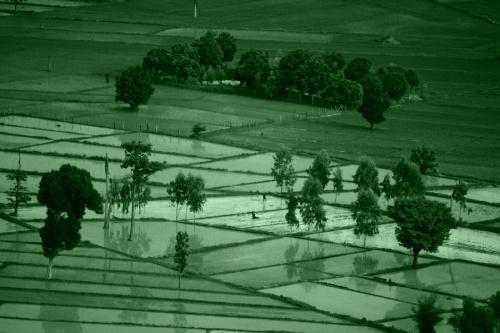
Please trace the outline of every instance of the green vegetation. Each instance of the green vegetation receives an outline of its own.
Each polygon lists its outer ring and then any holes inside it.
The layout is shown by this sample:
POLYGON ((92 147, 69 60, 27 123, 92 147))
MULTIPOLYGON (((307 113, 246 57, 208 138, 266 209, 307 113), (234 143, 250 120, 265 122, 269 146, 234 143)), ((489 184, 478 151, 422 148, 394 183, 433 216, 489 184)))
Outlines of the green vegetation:
POLYGON ((21 163, 21 158, 19 153, 18 165, 17 169, 6 174, 6 178, 14 183, 12 188, 7 192, 9 202, 11 203, 14 209, 13 215, 17 217, 19 206, 26 204, 32 199, 27 192, 27 188, 25 184, 27 180, 27 176, 26 172, 22 170, 21 163))
POLYGON ((450 323, 459 333, 494 333, 495 329, 495 318, 492 310, 488 307, 477 306, 474 300, 470 298, 466 298, 463 302, 463 312, 455 312, 454 316, 450 318, 450 323))
POLYGON ((359 190, 357 200, 351 205, 352 216, 356 224, 353 230, 354 234, 359 237, 363 235, 363 244, 366 245, 366 237, 373 236, 379 233, 378 226, 379 222, 382 216, 382 212, 378 204, 378 198, 371 188, 359 190))
POLYGON ((179 231, 176 236, 175 250, 174 261, 175 266, 176 264, 176 269, 178 273, 178 288, 180 289, 181 276, 185 269, 187 265, 187 258, 189 254, 189 237, 187 232, 183 232, 179 231))
POLYGON ((307 171, 310 177, 317 179, 320 183, 323 189, 324 190, 329 181, 329 178, 331 173, 330 168, 331 160, 329 154, 325 150, 321 150, 315 158, 311 166, 307 171))
POLYGON ((421 173, 425 174, 430 173, 437 173, 439 165, 437 161, 436 155, 434 151, 431 147, 426 146, 422 146, 412 150, 410 157, 410 161, 418 165, 421 173))
MULTIPOLYGON (((420 196, 424 194, 425 188, 418 166, 414 163, 407 161, 402 157, 393 170, 393 176, 395 184, 391 189, 386 188, 386 191, 396 198, 406 198, 412 196, 420 196)), ((385 185, 387 188, 387 183, 385 185)))
POLYGON ((377 168, 373 160, 366 156, 364 156, 359 159, 359 165, 353 177, 353 181, 357 186, 359 191, 371 189, 375 195, 379 195, 380 191, 379 187, 378 172, 377 168))
POLYGON ((413 310, 413 318, 417 325, 419 333, 436 333, 435 327, 438 323, 442 321, 441 310, 436 305, 437 298, 434 294, 433 296, 424 297, 418 300, 418 304, 413 310))
POLYGON ((275 153, 273 157, 274 161, 274 164, 271 170, 271 174, 276 182, 277 186, 280 187, 280 192, 282 193, 284 187, 289 191, 293 190, 293 187, 296 181, 295 172, 292 163, 292 157, 291 153, 287 150, 283 149, 275 153))
POLYGON ((139 66, 133 66, 123 71, 116 81, 116 94, 115 99, 118 101, 122 101, 130 105, 131 111, 138 111, 139 105, 147 103, 154 91, 150 75, 139 66))

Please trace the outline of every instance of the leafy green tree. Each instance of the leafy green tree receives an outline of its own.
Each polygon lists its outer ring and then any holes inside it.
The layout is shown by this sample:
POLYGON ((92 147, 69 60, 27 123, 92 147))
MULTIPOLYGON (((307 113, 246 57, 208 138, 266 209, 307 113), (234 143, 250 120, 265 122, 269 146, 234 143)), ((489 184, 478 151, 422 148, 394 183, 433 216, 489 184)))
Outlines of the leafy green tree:
POLYGON ((154 91, 152 80, 150 73, 142 68, 141 66, 132 66, 125 70, 121 74, 117 79, 115 84, 116 88, 116 93, 115 97, 116 101, 121 101, 129 104, 133 111, 137 111, 139 106, 147 103, 154 91))
POLYGON ((318 154, 313 161, 312 165, 308 168, 307 173, 312 177, 317 178, 320 183, 323 189, 324 189, 329 181, 330 173, 331 175, 330 168, 331 158, 325 150, 321 150, 318 154))
POLYGON ((175 248, 175 253, 173 258, 176 269, 178 272, 178 288, 180 289, 181 276, 185 269, 187 265, 187 260, 189 253, 189 237, 187 233, 182 231, 177 232, 175 248))
POLYGON ((353 177, 354 182, 358 187, 358 191, 371 189, 376 195, 380 194, 378 174, 378 170, 375 163, 372 159, 367 156, 362 156, 359 160, 359 165, 353 177))
POLYGON ((495 319, 492 310, 488 307, 478 307, 472 298, 466 298, 463 302, 463 311, 455 311, 453 316, 449 320, 450 324, 460 333, 494 333, 495 328, 495 319))
POLYGON ((330 103, 334 106, 340 107, 344 107, 348 109, 357 109, 361 105, 362 99, 363 94, 361 85, 356 82, 341 78, 334 77, 329 80, 325 87, 321 92, 321 97, 326 101, 330 103))
POLYGON ((287 203, 287 212, 285 216, 285 219, 290 228, 291 229, 300 227, 299 226, 299 221, 296 216, 296 211, 299 205, 299 201, 291 191, 289 195, 287 203))
POLYGON ((338 167, 337 167, 334 172, 332 182, 333 186, 333 190, 335 193, 335 201, 334 201, 336 204, 338 194, 343 191, 343 180, 342 169, 341 169, 338 167))
POLYGON ((6 179, 13 182, 13 186, 10 190, 6 192, 9 201, 14 208, 13 216, 17 216, 19 207, 21 205, 27 204, 31 199, 28 193, 27 188, 25 184, 27 180, 27 174, 22 170, 21 165, 21 158, 19 152, 18 163, 18 168, 7 173, 6 179))
POLYGON ((370 74, 371 75, 366 75, 360 80, 363 90, 363 98, 362 103, 358 109, 358 110, 366 121, 370 124, 370 128, 373 130, 374 124, 379 124, 386 120, 385 119, 384 112, 390 107, 390 100, 380 80, 377 76, 370 74))
POLYGON ((437 173, 439 165, 437 161, 436 155, 434 151, 431 147, 427 146, 422 146, 412 150, 410 157, 410 161, 418 165, 421 173, 424 174, 433 173, 437 173))
POLYGON ((395 233, 399 244, 413 252, 413 266, 416 267, 419 253, 423 250, 429 252, 436 252, 443 242, 449 238, 451 230, 457 228, 458 224, 451 214, 450 208, 440 202, 429 200, 422 196, 417 197, 399 198, 396 200, 394 206, 389 207, 389 215, 395 220, 397 225, 395 233))
POLYGON ((302 65, 301 71, 309 74, 304 76, 300 86, 301 86, 300 92, 301 91, 310 95, 311 103, 314 104, 314 97, 319 95, 320 92, 323 91, 329 82, 329 68, 324 61, 322 56, 314 54, 309 57, 306 60, 302 65))
POLYGON ((125 158, 120 167, 125 169, 130 168, 132 173, 130 185, 130 198, 131 208, 129 241, 133 240, 132 239, 134 229, 135 209, 137 204, 138 196, 143 192, 149 178, 153 174, 161 169, 162 164, 157 162, 151 162, 149 158, 152 152, 152 148, 151 144, 147 144, 137 141, 132 141, 121 144, 125 151, 125 158))
POLYGON ((196 222, 196 213, 201 212, 206 201, 206 195, 204 194, 205 184, 203 178, 200 176, 194 176, 189 173, 186 179, 187 190, 187 194, 186 203, 189 208, 189 210, 193 215, 193 222, 196 222))
POLYGON ((236 71, 236 76, 239 80, 245 84, 247 88, 251 89, 255 89, 262 86, 265 81, 267 80, 271 73, 271 67, 268 58, 268 54, 263 51, 252 49, 242 54, 237 66, 236 71))
POLYGON ((362 79, 369 74, 372 64, 368 59, 364 58, 355 58, 348 63, 344 70, 344 74, 345 78, 352 81, 361 82, 362 79))
POLYGON ((282 149, 274 154, 273 158, 274 160, 274 164, 271 170, 271 174, 280 188, 280 192, 283 193, 283 189, 284 187, 289 190, 293 190, 293 187, 296 181, 295 173, 292 162, 292 154, 287 149, 282 149))
POLYGON ((418 166, 414 163, 401 158, 393 170, 393 176, 395 183, 392 189, 393 197, 403 197, 416 196, 423 195, 425 191, 425 187, 418 166))
POLYGON ((191 45, 187 44, 176 44, 171 47, 170 51, 173 60, 171 68, 170 75, 173 75, 177 80, 182 81, 186 81, 191 78, 197 78, 201 76, 200 57, 198 53, 198 50, 191 45))
POLYGON ((358 237, 363 236, 363 245, 365 246, 367 236, 373 236, 379 233, 378 226, 379 222, 382 216, 382 212, 378 204, 378 198, 374 193, 372 189, 368 188, 368 189, 359 191, 357 199, 351 206, 352 217, 356 224, 354 228, 354 234, 358 237))
POLYGON ((200 64, 206 68, 210 67, 217 68, 221 66, 223 61, 224 54, 222 49, 216 39, 216 35, 213 31, 209 31, 204 35, 202 36, 193 43, 193 46, 197 49, 200 59, 200 64))
POLYGON ((177 223, 179 216, 180 211, 182 207, 186 202, 188 193, 187 182, 186 178, 182 172, 179 172, 176 176, 174 180, 170 181, 170 182, 167 186, 167 192, 169 196, 171 203, 176 206, 176 223, 177 223))
POLYGON ((302 89, 303 85, 302 83, 309 74, 303 70, 306 68, 303 66, 311 56, 310 52, 303 49, 298 49, 288 53, 282 58, 280 60, 277 73, 277 89, 278 93, 283 94, 287 91, 289 93, 293 91, 299 92, 299 98, 301 99, 303 93, 302 89))
POLYGON ((131 198, 131 185, 129 181, 125 179, 121 181, 121 183, 119 195, 119 209, 121 206, 122 213, 123 215, 128 214, 130 208, 131 198))
POLYGON ((381 192, 384 196, 386 201, 389 202, 389 200, 393 198, 394 193, 393 192, 393 187, 390 180, 390 175, 388 174, 386 174, 381 184, 381 192))
POLYGON ((163 77, 169 75, 173 72, 174 63, 174 59, 170 51, 165 49, 159 48, 155 48, 150 50, 143 59, 143 63, 142 65, 144 69, 150 72, 153 80, 158 82, 163 77))
POLYGON ((225 62, 231 62, 233 59, 237 49, 236 43, 236 39, 230 33, 226 32, 222 32, 217 36, 216 40, 222 50, 223 54, 222 60, 225 62))
POLYGON ((450 199, 450 209, 453 201, 457 202, 459 205, 459 219, 461 220, 462 215, 462 211, 466 209, 467 207, 466 202, 467 204, 467 200, 466 196, 468 192, 468 187, 466 183, 460 180, 454 185, 450 199))
POLYGON ((320 195, 323 191, 322 186, 318 179, 313 177, 309 177, 304 184, 302 191, 302 196, 301 200, 300 211, 302 218, 302 222, 306 225, 309 231, 311 225, 313 225, 317 231, 324 231, 327 219, 326 217, 326 213, 323 207, 323 201, 320 195))
POLYGON ((39 202, 47 207, 47 216, 45 220, 44 225, 39 231, 42 242, 43 253, 49 260, 47 271, 47 278, 52 279, 52 267, 54 258, 63 250, 70 250, 77 246, 80 241, 80 236, 81 220, 85 214, 85 210, 89 209, 99 214, 103 213, 102 198, 94 188, 92 182, 89 172, 71 165, 66 164, 61 166, 59 170, 54 170, 43 175, 39 185, 39 191, 37 197, 39 202))
POLYGON ((329 69, 330 74, 336 74, 342 70, 345 66, 346 65, 344 57, 342 54, 334 52, 328 52, 324 54, 323 55, 323 60, 328 67, 329 69))
POLYGON ((436 305, 436 301, 437 299, 435 295, 431 295, 433 296, 423 297, 418 300, 417 306, 412 309, 413 319, 416 323, 418 328, 419 333, 436 333, 435 327, 438 323, 442 321, 441 310, 436 305))
POLYGON ((400 73, 396 72, 390 72, 379 76, 382 83, 382 85, 386 92, 389 97, 393 100, 398 101, 404 96, 405 96, 408 91, 409 86, 404 75, 400 73))
POLYGON ((410 70, 405 71, 404 75, 407 82, 411 89, 415 89, 419 85, 420 81, 418 76, 416 72, 414 70, 408 69, 410 70))
POLYGON ((491 309, 495 319, 497 323, 497 332, 499 328, 500 330, 500 291, 497 291, 496 293, 489 298, 488 303, 491 309))

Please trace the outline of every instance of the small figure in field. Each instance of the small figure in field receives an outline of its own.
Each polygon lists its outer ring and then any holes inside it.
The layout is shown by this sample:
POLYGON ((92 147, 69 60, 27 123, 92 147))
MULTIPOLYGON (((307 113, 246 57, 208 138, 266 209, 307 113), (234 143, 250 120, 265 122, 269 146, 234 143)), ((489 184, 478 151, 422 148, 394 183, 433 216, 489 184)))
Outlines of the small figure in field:
POLYGON ((108 72, 106 75, 106 83, 109 83, 110 81, 110 76, 108 72))
POLYGON ((251 212, 252 218, 253 219, 258 219, 258 217, 256 216, 254 211, 251 212))

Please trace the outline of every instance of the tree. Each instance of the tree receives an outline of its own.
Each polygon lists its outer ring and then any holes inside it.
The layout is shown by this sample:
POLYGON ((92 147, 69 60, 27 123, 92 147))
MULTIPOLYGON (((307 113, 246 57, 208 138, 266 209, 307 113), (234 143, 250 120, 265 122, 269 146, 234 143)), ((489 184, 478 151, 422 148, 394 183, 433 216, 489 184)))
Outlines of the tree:
POLYGON ((462 211, 466 209, 466 204, 467 200, 466 196, 468 192, 468 187, 466 183, 460 180, 454 185, 450 199, 450 209, 453 201, 457 202, 459 205, 459 218, 461 221, 462 211))
POLYGON ((399 244, 413 252, 413 266, 416 267, 419 253, 423 250, 429 252, 436 252, 443 242, 449 238, 451 230, 457 228, 458 224, 451 214, 450 208, 440 202, 429 200, 422 196, 416 197, 398 198, 395 202, 394 206, 389 207, 389 214, 397 223, 395 234, 399 244))
POLYGON ((300 207, 300 211, 302 218, 302 222, 306 225, 309 231, 310 226, 314 224, 315 230, 320 231, 318 230, 324 231, 326 222, 327 220, 325 211, 323 207, 323 201, 320 195, 323 191, 322 186, 318 179, 313 177, 309 177, 303 185, 301 203, 300 207))
POLYGON ((381 80, 376 76, 371 74, 365 76, 360 80, 363 90, 363 98, 362 103, 358 109, 358 110, 366 121, 370 123, 370 128, 373 129, 374 125, 385 121, 384 112, 390 107, 390 101, 388 96, 382 85, 381 80))
POLYGON ((268 54, 262 51, 252 49, 242 54, 238 63, 236 70, 236 76, 239 80, 245 84, 247 88, 251 89, 255 89, 262 86, 266 81, 271 73, 271 69, 268 58, 268 54))
POLYGON ((222 49, 216 39, 216 35, 213 31, 209 31, 204 35, 202 36, 193 43, 193 46, 197 49, 199 56, 200 60, 200 64, 206 68, 210 67, 217 68, 221 66, 223 61, 224 54, 222 49))
POLYGON ((336 74, 344 68, 346 63, 344 58, 342 54, 334 52, 330 52, 323 54, 323 60, 328 67, 329 69, 330 74, 336 74))
POLYGON ((336 204, 338 194, 343 191, 343 180, 342 169, 341 169, 338 167, 337 167, 334 172, 332 182, 333 186, 333 190, 335 193, 335 202, 336 204))
POLYGON ((390 72, 379 76, 383 87, 387 94, 392 100, 399 101, 407 92, 409 87, 405 77, 403 74, 396 72, 390 72))
POLYGON ((449 320, 450 324, 460 333, 494 333, 495 319, 492 310, 488 307, 478 307, 472 298, 466 298, 463 302, 463 311, 459 312, 455 311, 453 316, 449 320))
POLYGON ((431 296, 425 297, 420 298, 416 307, 412 309, 413 319, 416 323, 418 328, 419 333, 436 333, 435 327, 438 323, 442 321, 441 313, 441 309, 437 308, 436 303, 436 295, 431 296))
POLYGON ((301 99, 303 93, 302 88, 302 83, 309 73, 305 72, 303 64, 311 57, 311 53, 303 49, 299 49, 290 52, 280 59, 277 74, 277 89, 278 93, 282 94, 286 92, 296 91, 299 92, 299 98, 301 99))
POLYGON ((492 311, 494 317, 497 323, 497 326, 500 326, 500 291, 497 291, 496 293, 489 298, 488 303, 492 311))
POLYGON ((225 32, 220 32, 216 39, 216 40, 222 50, 223 54, 222 60, 225 62, 231 62, 233 59, 237 49, 236 43, 236 39, 229 33, 225 32))
POLYGON ((393 198, 393 187, 390 180, 390 175, 388 174, 386 174, 381 184, 381 194, 382 192, 384 196, 386 201, 389 202, 389 200, 393 198))
POLYGON ((423 195, 425 191, 425 187, 418 167, 415 163, 407 161, 403 158, 401 158, 393 170, 393 176, 395 183, 392 189, 393 197, 403 197, 416 196, 423 195))
POLYGON ((431 147, 427 146, 422 146, 412 150, 410 157, 410 161, 418 165, 421 173, 423 174, 432 173, 437 173, 439 165, 437 161, 436 155, 434 151, 431 147))
POLYGON ((280 193, 283 193, 283 189, 284 187, 290 190, 293 190, 293 186, 296 182, 296 178, 294 175, 294 170, 292 162, 292 155, 287 149, 282 149, 274 154, 273 158, 274 160, 274 164, 271 170, 271 174, 280 188, 280 193))
POLYGON ((206 127, 204 125, 198 124, 194 124, 192 128, 192 132, 190 137, 195 139, 199 139, 201 133, 206 131, 206 127))
POLYGON ((373 160, 367 156, 362 156, 359 160, 359 165, 353 177, 353 181, 358 187, 358 191, 371 189, 376 195, 380 194, 378 175, 378 170, 373 160))
POLYGON ((360 84, 356 82, 341 78, 334 77, 330 79, 325 88, 321 92, 321 97, 326 101, 330 103, 334 106, 340 107, 344 107, 348 109, 356 109, 361 105, 363 93, 362 92, 362 88, 360 84))
POLYGON ((173 60, 170 72, 169 74, 175 76, 176 80, 185 81, 191 78, 201 77, 202 73, 200 65, 200 56, 197 49, 191 45, 187 44, 176 44, 171 47, 170 51, 173 60))
POLYGON ((308 168, 307 173, 312 177, 316 178, 320 183, 323 189, 324 189, 329 181, 330 173, 331 175, 330 168, 331 158, 325 150, 321 150, 319 154, 314 158, 312 165, 308 168))
POLYGON ((174 261, 175 266, 178 273, 178 287, 180 290, 180 282, 181 276, 185 269, 187 265, 187 258, 189 254, 189 237, 187 233, 182 231, 177 232, 175 248, 174 261))
POLYGON ((10 190, 6 192, 9 202, 13 205, 14 209, 13 215, 17 217, 19 206, 28 203, 31 199, 28 193, 27 188, 25 184, 27 180, 27 174, 22 170, 21 165, 21 157, 19 152, 18 163, 18 168, 7 173, 6 179, 13 182, 13 186, 10 190))
POLYGON ((287 212, 285 216, 285 219, 290 228, 291 229, 300 227, 299 226, 299 221, 296 216, 296 209, 297 209, 299 205, 299 201, 291 191, 287 202, 287 212))
POLYGON ((408 69, 404 74, 406 80, 411 89, 414 89, 418 86, 420 82, 419 78, 417 74, 414 70, 408 69))
POLYGON ((311 98, 311 104, 314 104, 314 97, 319 95, 320 91, 323 91, 327 85, 330 77, 329 74, 329 68, 324 61, 322 56, 314 54, 309 57, 306 60, 302 65, 300 70, 305 73, 308 73, 308 75, 303 76, 302 81, 300 85, 301 86, 300 91, 308 94, 311 98))
POLYGON ((153 80, 158 81, 164 76, 169 75, 173 72, 174 62, 173 56, 170 51, 165 49, 156 48, 150 50, 143 59, 143 63, 142 65, 145 70, 149 71, 151 75, 153 80))
POLYGON ((351 206, 352 217, 356 224, 354 228, 354 233, 357 237, 364 236, 363 245, 366 245, 366 237, 375 235, 379 233, 378 226, 379 222, 382 216, 382 212, 378 204, 378 198, 374 193, 372 189, 368 188, 368 189, 359 191, 357 199, 351 206))
POLYGON ((120 168, 130 168, 132 173, 130 185, 130 202, 131 204, 130 229, 129 241, 131 241, 133 236, 135 212, 138 197, 143 191, 150 176, 161 169, 162 164, 157 162, 152 162, 148 159, 152 152, 152 148, 151 144, 147 144, 137 141, 132 141, 121 144, 125 151, 125 158, 120 168))
POLYGON ((154 91, 151 75, 140 66, 132 66, 125 70, 117 79, 115 84, 116 88, 116 93, 115 97, 116 101, 121 101, 129 104, 133 111, 137 111, 139 106, 139 105, 147 103, 154 91))
POLYGON ((201 212, 206 201, 206 196, 203 192, 205 187, 204 179, 200 176, 194 176, 189 173, 186 179, 187 192, 186 203, 188 208, 189 206, 189 210, 193 215, 193 222, 197 221, 196 220, 196 213, 201 212))
POLYGON ((52 279, 52 269, 53 261, 60 251, 73 249, 80 241, 80 234, 81 220, 85 214, 85 210, 89 209, 99 214, 103 213, 102 204, 102 199, 98 192, 94 189, 89 172, 71 165, 66 164, 61 166, 59 170, 54 170, 43 175, 39 185, 39 189, 37 197, 39 202, 47 207, 47 216, 45 220, 44 225, 39 231, 42 242, 43 253, 49 260, 47 271, 47 278, 52 279))
POLYGON ((27 1, 25 0, 9 0, 14 3, 14 11, 15 15, 17 12, 17 8, 19 4, 22 4, 20 3, 27 1))
POLYGON ((170 182, 167 186, 167 193, 169 194, 170 200, 176 207, 176 223, 177 223, 180 211, 180 210, 187 200, 188 191, 186 178, 182 172, 179 172, 173 181, 170 182))
POLYGON ((372 64, 368 59, 364 58, 356 58, 351 60, 344 70, 344 74, 345 78, 352 81, 361 82, 362 79, 369 74, 372 64))

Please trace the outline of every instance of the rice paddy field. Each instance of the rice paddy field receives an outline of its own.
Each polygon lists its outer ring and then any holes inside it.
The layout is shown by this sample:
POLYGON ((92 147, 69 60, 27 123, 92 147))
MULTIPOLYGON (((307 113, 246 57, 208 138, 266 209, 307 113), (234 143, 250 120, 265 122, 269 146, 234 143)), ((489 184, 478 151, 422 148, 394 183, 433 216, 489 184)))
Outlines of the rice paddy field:
MULTIPOLYGON (((482 302, 500 289, 499 203, 500 133, 500 62, 495 59, 500 49, 499 4, 485 1, 346 1, 253 0, 238 4, 228 0, 200 1, 198 19, 192 19, 192 3, 179 0, 107 1, 35 0, 22 3, 14 15, 12 3, 0 3, 0 332, 133 332, 254 333, 259 332, 332 333, 416 332, 411 311, 421 297, 433 294, 448 318, 466 296, 482 302), (415 69, 422 79, 421 101, 395 104, 386 112, 386 121, 370 131, 357 112, 336 112, 304 104, 188 89, 180 86, 156 86, 152 99, 135 114, 114 99, 113 79, 127 66, 138 64, 150 49, 191 41, 209 29, 230 31, 239 41, 235 62, 241 53, 253 48, 266 50, 274 63, 289 50, 303 48, 319 52, 334 51, 344 54, 347 60, 360 56, 370 58, 375 68, 392 63, 415 69), (449 204, 452 186, 463 177, 470 186, 467 205, 471 212, 461 212, 455 202, 451 212, 465 221, 435 253, 423 253, 416 268, 411 267, 412 256, 394 239, 395 223, 384 215, 377 235, 365 239, 354 236, 354 223, 348 207, 357 198, 356 186, 352 181, 360 155, 370 155, 377 163, 381 180, 399 159, 421 144, 433 145, 440 163, 439 175, 424 177, 427 198, 449 204), (121 145, 132 140, 152 144, 152 160, 166 162, 163 169, 150 178, 152 200, 138 212, 131 242, 129 214, 114 206, 110 228, 103 231, 103 215, 87 211, 82 223, 82 241, 74 250, 64 251, 55 259, 53 280, 45 280, 47 259, 43 256, 39 232, 47 211, 35 197, 42 174, 67 163, 89 170, 95 189, 105 194, 105 155, 109 156, 111 177, 127 178, 131 172, 120 167, 124 154, 121 145), (343 170, 344 192, 334 193, 329 182, 323 196, 327 220, 324 232, 304 226, 291 230, 285 220, 286 202, 272 177, 273 152, 282 147, 293 150, 293 166, 298 178, 293 191, 301 191, 314 154, 325 148, 335 159, 330 167, 343 170), (208 197, 202 211, 195 216, 182 207, 178 219, 165 187, 180 172, 203 176, 208 197), (7 172, 18 167, 18 158, 28 175, 26 186, 32 200, 15 218, 7 201, 12 184, 6 178, 7 172), (179 282, 173 259, 176 231, 186 231, 190 238, 190 253, 187 268, 179 282), (197 141, 188 137, 194 124, 203 123, 208 131, 197 141)), ((445 320, 437 326, 437 333, 453 332, 445 320)), ((379 203, 384 211, 391 202, 380 198, 379 203)))

